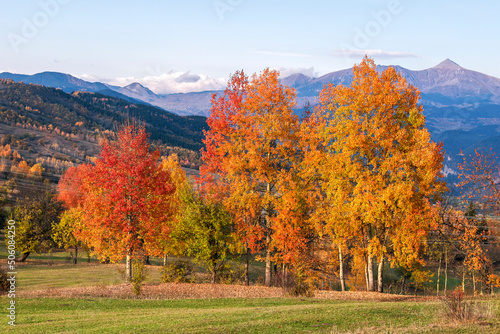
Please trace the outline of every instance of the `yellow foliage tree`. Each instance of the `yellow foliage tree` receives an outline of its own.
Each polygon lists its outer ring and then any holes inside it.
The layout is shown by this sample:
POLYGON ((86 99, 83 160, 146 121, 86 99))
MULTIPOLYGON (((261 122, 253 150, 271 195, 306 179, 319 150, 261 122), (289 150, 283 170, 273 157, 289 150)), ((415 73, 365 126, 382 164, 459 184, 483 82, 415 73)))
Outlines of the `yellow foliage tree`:
POLYGON ((431 141, 429 132, 424 128, 425 120, 421 106, 417 105, 420 94, 416 88, 407 84, 404 78, 391 67, 379 74, 373 61, 366 57, 360 64, 354 66, 354 79, 350 86, 328 84, 320 94, 320 104, 312 118, 314 126, 308 129, 312 135, 311 148, 305 160, 321 180, 322 205, 327 207, 329 214, 322 217, 334 239, 352 239, 353 245, 363 250, 366 261, 367 290, 374 290, 373 263, 375 256, 379 263, 379 279, 378 290, 382 291, 382 275, 385 258, 389 257, 392 263, 411 268, 415 262, 422 262, 421 252, 425 247, 426 235, 434 220, 436 213, 432 203, 445 187, 439 180, 443 158, 441 146, 431 141))

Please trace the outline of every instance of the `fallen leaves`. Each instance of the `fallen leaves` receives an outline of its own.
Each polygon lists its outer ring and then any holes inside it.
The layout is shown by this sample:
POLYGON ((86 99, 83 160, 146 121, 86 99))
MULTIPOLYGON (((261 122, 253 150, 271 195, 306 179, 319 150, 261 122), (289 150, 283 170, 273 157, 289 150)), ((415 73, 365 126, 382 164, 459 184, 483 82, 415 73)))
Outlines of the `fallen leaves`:
MULTIPOLYGON (((287 297, 282 288, 277 287, 211 284, 177 283, 168 283, 164 284, 150 284, 142 285, 140 299, 200 299, 223 298, 282 298, 287 297)), ((90 297, 107 298, 121 298, 128 299, 136 298, 129 283, 118 285, 101 285, 89 287, 69 288, 55 288, 30 291, 23 291, 22 296, 28 298, 53 297, 76 298, 86 298, 90 297)), ((369 292, 350 291, 346 292, 321 290, 315 292, 315 298, 319 299, 340 300, 354 300, 365 301, 369 300, 378 301, 399 301, 413 299, 413 296, 398 295, 369 292)))

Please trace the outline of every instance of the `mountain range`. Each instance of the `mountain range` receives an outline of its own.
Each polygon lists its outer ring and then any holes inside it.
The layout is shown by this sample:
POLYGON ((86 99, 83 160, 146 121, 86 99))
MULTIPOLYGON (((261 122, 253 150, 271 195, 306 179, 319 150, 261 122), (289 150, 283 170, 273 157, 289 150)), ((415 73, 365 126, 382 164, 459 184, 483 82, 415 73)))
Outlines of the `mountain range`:
MULTIPOLYGON (((409 83, 419 88, 422 94, 421 103, 426 107, 430 107, 434 112, 433 116, 437 116, 434 109, 453 107, 465 109, 474 108, 481 104, 500 105, 500 79, 461 67, 449 59, 447 59, 437 65, 428 69, 416 71, 410 70, 397 65, 392 66, 404 76, 409 83)), ((122 98, 132 102, 138 102, 155 106, 180 115, 201 115, 208 116, 210 107, 210 99, 214 91, 168 94, 156 94, 148 88, 136 82, 124 87, 115 86, 99 82, 91 83, 67 74, 55 72, 44 72, 32 75, 16 74, 3 71, 0 75, 1 79, 11 79, 17 82, 37 84, 49 87, 58 88, 68 93, 79 91, 94 92, 122 98)), ((299 73, 288 76, 280 80, 285 84, 296 89, 299 103, 307 100, 314 105, 319 92, 325 84, 331 83, 335 85, 340 84, 348 85, 353 80, 352 68, 329 73, 316 78, 299 73)), ((379 71, 385 70, 388 66, 376 66, 379 71)))
MULTIPOLYGON (((500 149, 500 79, 475 71, 463 68, 448 58, 435 66, 427 69, 414 71, 397 65, 392 66, 406 78, 407 82, 419 88, 422 94, 421 99, 428 126, 434 141, 443 141, 448 159, 457 160, 461 150, 468 154, 478 147, 500 149)), ((91 83, 66 74, 54 72, 45 72, 32 75, 15 74, 5 72, 0 74, 0 78, 58 88, 65 92, 82 91, 98 93, 124 99, 130 102, 151 105, 179 115, 199 115, 208 116, 211 97, 214 91, 170 94, 157 94, 139 83, 133 83, 124 87, 120 87, 98 82, 91 83)), ((297 73, 281 79, 282 83, 296 89, 298 106, 303 106, 307 101, 314 105, 321 90, 326 83, 350 85, 353 77, 352 68, 329 73, 316 78, 297 73)), ((388 66, 377 66, 377 70, 382 71, 388 66)))

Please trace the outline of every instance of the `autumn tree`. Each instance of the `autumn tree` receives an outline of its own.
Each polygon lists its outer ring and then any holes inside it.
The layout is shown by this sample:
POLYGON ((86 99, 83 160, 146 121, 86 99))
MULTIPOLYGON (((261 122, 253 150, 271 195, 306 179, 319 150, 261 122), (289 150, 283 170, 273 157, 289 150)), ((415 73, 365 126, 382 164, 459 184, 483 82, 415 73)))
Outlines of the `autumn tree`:
POLYGON ((394 264, 410 267, 415 263, 422 261, 421 254, 425 247, 425 239, 436 213, 432 203, 445 187, 439 180, 443 158, 440 145, 432 142, 426 128, 421 106, 417 104, 420 94, 416 88, 407 84, 404 78, 391 67, 381 72, 377 71, 373 60, 366 58, 360 64, 353 67, 354 77, 350 86, 328 84, 320 93, 320 104, 314 115, 318 126, 309 129, 319 140, 314 149, 309 152, 306 159, 321 177, 321 188, 326 205, 331 208, 330 214, 323 219, 334 239, 352 239, 355 246, 363 251, 365 258, 367 290, 375 290, 373 267, 374 258, 378 259, 378 290, 382 291, 382 277, 384 264, 387 258, 394 264))
MULTIPOLYGON (((495 216, 493 219, 478 219, 475 206, 471 203, 465 212, 463 218, 456 228, 461 231, 461 238, 463 249, 465 256, 464 264, 473 273, 473 285, 475 291, 475 280, 474 273, 478 272, 480 281, 486 286, 487 293, 491 291, 491 287, 499 281, 498 276, 493 274, 493 261, 491 258, 491 251, 494 246, 496 238, 496 233, 500 225, 495 216)), ((462 190, 463 199, 480 202, 484 213, 497 216, 500 212, 500 186, 497 179, 500 175, 500 167, 497 162, 495 152, 484 153, 476 150, 474 156, 464 157, 463 163, 459 164, 460 173, 459 177, 460 181, 459 186, 462 190)))
POLYGON ((292 109, 295 105, 295 91, 279 83, 279 73, 266 69, 259 75, 254 75, 249 81, 243 72, 238 72, 232 76, 223 95, 212 99, 211 115, 207 121, 210 128, 205 134, 203 155, 204 165, 200 170, 202 175, 201 183, 218 183, 221 188, 221 194, 228 194, 224 202, 235 216, 237 227, 244 244, 256 251, 261 245, 265 249, 265 285, 271 285, 271 264, 276 246, 282 260, 285 247, 301 246, 302 240, 293 237, 296 233, 302 239, 304 235, 297 226, 301 223, 295 220, 299 215, 287 216, 292 210, 285 209, 297 204, 297 197, 285 195, 290 185, 297 184, 295 169, 300 158, 300 150, 299 119, 292 109), (286 239, 284 229, 297 224, 296 230, 290 229, 290 238, 286 239))
POLYGON ((81 224, 84 220, 84 214, 77 208, 73 208, 63 212, 61 216, 59 221, 52 224, 52 238, 56 244, 60 247, 68 250, 72 250, 72 260, 73 264, 77 264, 78 258, 78 249, 83 247, 88 251, 85 243, 83 243, 76 238, 73 233, 77 224, 81 224))
POLYGON ((86 243, 99 258, 117 262, 126 257, 126 275, 129 280, 132 274, 131 261, 132 257, 148 255, 163 255, 164 247, 159 241, 168 237, 170 228, 169 224, 174 210, 170 202, 171 194, 176 190, 171 181, 170 173, 161 167, 159 151, 150 152, 146 132, 144 126, 126 125, 119 131, 115 140, 103 140, 101 152, 93 165, 87 165, 79 170, 71 170, 70 174, 63 177, 59 195, 67 198, 66 203, 76 206, 85 215, 84 220, 75 225, 74 235, 79 240, 86 243))
POLYGON ((79 166, 73 167, 68 168, 64 174, 61 177, 58 184, 58 188, 57 199, 63 202, 66 208, 75 208, 82 205, 84 199, 85 191, 84 182, 93 165, 81 164, 79 166))
POLYGON ((216 283, 218 275, 235 249, 234 245, 236 241, 233 232, 233 220, 230 214, 224 207, 222 202, 212 197, 205 196, 201 197, 193 191, 189 193, 185 193, 183 200, 185 204, 180 218, 172 232, 175 239, 182 241, 184 253, 203 265, 211 274, 211 283, 216 283))
POLYGON ((37 253, 47 252, 56 247, 52 237, 52 225, 58 223, 63 209, 62 205, 56 198, 53 192, 45 184, 41 188, 32 190, 23 198, 17 201, 13 214, 13 218, 16 222, 16 250, 21 252, 23 256, 17 261, 24 262, 31 252, 37 253))
MULTIPOLYGON (((190 201, 185 199, 192 197, 192 186, 180 164, 177 154, 172 154, 167 157, 162 159, 161 166, 162 169, 170 173, 172 183, 175 187, 175 191, 170 198, 170 204, 172 208, 175 208, 175 212, 171 219, 170 225, 174 231, 181 221, 182 222, 185 212, 190 201)), ((164 265, 166 265, 168 254, 174 254, 178 255, 182 254, 184 247, 184 238, 180 237, 183 234, 173 233, 166 238, 161 239, 160 242, 164 248, 164 265)))

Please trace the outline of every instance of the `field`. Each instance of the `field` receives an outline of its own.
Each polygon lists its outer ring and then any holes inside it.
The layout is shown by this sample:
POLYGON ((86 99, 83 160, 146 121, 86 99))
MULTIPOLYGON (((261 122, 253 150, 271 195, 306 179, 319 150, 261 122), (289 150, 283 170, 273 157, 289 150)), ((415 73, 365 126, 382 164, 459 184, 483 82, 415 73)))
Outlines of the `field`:
MULTIPOLYGON (((461 323, 445 318, 442 302, 436 298, 357 292, 317 291, 314 298, 293 298, 285 296, 280 288, 271 288, 255 285, 248 287, 239 285, 183 284, 161 284, 158 266, 149 266, 149 277, 142 289, 140 298, 134 296, 130 285, 124 283, 119 270, 124 264, 98 264, 94 259, 88 264, 82 257, 76 266, 69 263, 69 253, 30 255, 26 263, 19 264, 16 286, 16 328, 7 325, 6 309, 10 299, 5 296, 0 297, 4 316, 0 324, 0 332, 31 333, 124 333, 130 332, 149 333, 375 333, 500 333, 500 321, 495 313, 500 305, 499 298, 482 300, 484 318, 469 322, 461 323)), ((0 247, 1 265, 5 262, 5 248, 3 243, 0 247)))
MULTIPOLYGON (((153 333, 169 332, 176 333, 333 333, 339 332, 368 333, 388 332, 393 333, 491 333, 500 331, 499 321, 468 324, 460 324, 444 321, 439 315, 439 302, 435 301, 389 302, 300 299, 283 298, 279 299, 227 299, 136 300, 131 299, 85 298, 27 298, 19 297, 20 303, 18 311, 19 317, 15 333, 81 333, 122 333, 126 332, 153 333)), ((1 303, 5 305, 5 297, 1 303)))

